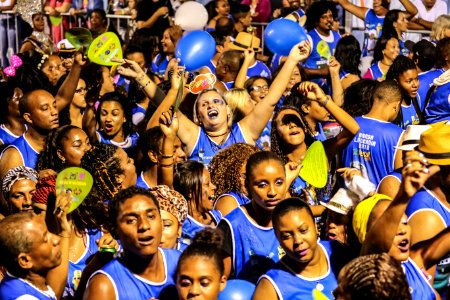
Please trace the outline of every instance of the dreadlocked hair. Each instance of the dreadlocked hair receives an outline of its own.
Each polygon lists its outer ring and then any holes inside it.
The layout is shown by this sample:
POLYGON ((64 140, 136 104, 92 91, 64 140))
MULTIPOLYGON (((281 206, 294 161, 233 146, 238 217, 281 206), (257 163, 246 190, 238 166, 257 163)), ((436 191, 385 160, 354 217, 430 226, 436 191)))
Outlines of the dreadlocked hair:
POLYGON ((109 200, 121 189, 121 185, 117 180, 117 176, 123 174, 124 170, 120 167, 120 160, 115 155, 119 148, 116 146, 108 144, 98 144, 85 153, 82 158, 80 167, 85 169, 92 174, 94 179, 93 190, 90 192, 98 196, 100 200, 109 200))
POLYGON ((222 150, 215 155, 211 161, 209 167, 211 174, 211 180, 216 187, 216 195, 221 195, 227 192, 234 191, 238 191, 242 192, 245 188, 242 184, 240 179, 241 177, 241 169, 251 155, 259 151, 258 147, 243 143, 237 143, 222 150))
MULTIPOLYGON (((282 111, 287 110, 292 110, 298 113, 301 117, 302 115, 300 111, 296 107, 289 105, 284 105, 275 113, 272 119, 271 134, 270 132, 271 142, 271 151, 275 153, 279 157, 283 160, 284 164, 288 163, 289 161, 285 152, 290 147, 287 147, 282 139, 279 135, 277 129, 277 120, 278 116, 282 111)), ((301 125, 301 129, 305 132, 305 121, 301 118, 300 117, 301 125)), ((305 135, 305 144, 306 142, 306 133, 305 135)))
POLYGON ((408 284, 400 263, 391 257, 386 253, 374 254, 357 257, 350 262, 344 267, 346 269, 340 284, 343 290, 342 293, 349 296, 350 299, 364 299, 369 300, 373 299, 382 300, 387 299, 411 299, 411 295, 408 284))
POLYGON ((39 171, 47 169, 51 169, 58 173, 66 167, 61 159, 57 156, 57 151, 62 149, 62 141, 67 138, 71 130, 76 129, 80 129, 79 127, 72 125, 67 125, 54 129, 53 129, 47 137, 46 142, 44 149, 38 156, 38 160, 36 170, 39 171))

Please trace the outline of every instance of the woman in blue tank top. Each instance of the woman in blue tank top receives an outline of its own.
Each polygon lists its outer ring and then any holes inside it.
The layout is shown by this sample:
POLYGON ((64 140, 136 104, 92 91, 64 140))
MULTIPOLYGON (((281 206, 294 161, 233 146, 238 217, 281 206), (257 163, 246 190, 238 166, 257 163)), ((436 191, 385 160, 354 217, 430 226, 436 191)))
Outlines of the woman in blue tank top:
POLYGON ((257 279, 278 261, 280 257, 281 249, 273 231, 271 215, 273 210, 277 204, 284 200, 287 194, 287 189, 299 168, 289 171, 289 179, 286 178, 286 173, 283 161, 273 153, 264 151, 253 154, 247 161, 245 181, 247 191, 251 202, 237 208, 230 213, 220 222, 219 227, 224 233, 225 239, 223 248, 225 253, 225 268, 227 272, 227 277, 247 280, 256 283, 257 279))
POLYGON ((337 242, 318 241, 318 232, 312 212, 307 203, 298 198, 290 198, 280 203, 274 210, 272 220, 276 236, 285 253, 279 262, 264 275, 260 279, 253 296, 253 300, 316 299, 313 295, 319 292, 333 300, 332 292, 337 286, 337 277, 340 270, 348 260, 343 251, 339 252, 339 248, 343 250, 341 245, 337 242))
POLYGON ((250 202, 245 186, 245 170, 247 161, 250 156, 258 151, 257 147, 242 143, 237 143, 221 151, 215 155, 210 165, 211 175, 211 179, 216 188, 216 195, 218 195, 214 204, 214 208, 218 210, 225 216, 236 208, 250 202))
POLYGON ((408 125, 418 125, 422 119, 422 112, 424 104, 417 98, 420 83, 418 77, 417 67, 413 60, 400 54, 393 62, 386 75, 386 80, 393 80, 398 83, 402 96, 401 110, 395 123, 405 130, 408 125))
POLYGON ((395 36, 391 35, 382 35, 378 40, 375 46, 374 54, 371 66, 363 76, 363 78, 368 79, 381 81, 385 79, 385 76, 389 68, 392 64, 394 60, 400 53, 400 48, 398 40, 395 36))
POLYGON ((187 217, 182 224, 182 228, 181 239, 183 243, 190 244, 196 233, 209 226, 215 227, 219 222, 222 217, 221 213, 213 208, 216 186, 212 184, 209 172, 202 163, 194 161, 186 161, 176 165, 173 182, 174 189, 182 194, 186 198, 188 206, 188 213, 187 217))
MULTIPOLYGON (((303 159, 309 145, 316 140, 324 140, 323 144, 329 161, 347 145, 358 131, 359 127, 355 120, 343 110, 336 105, 331 98, 324 93, 317 84, 309 82, 305 82, 298 85, 294 86, 290 99, 290 103, 295 106, 285 106, 278 111, 274 117, 272 124, 272 149, 285 163, 289 162, 300 164, 303 159), (321 125, 316 120, 326 120, 331 113, 344 128, 336 137, 325 141, 324 137, 319 138, 321 125), (295 109, 300 106, 308 115, 309 122, 306 116, 297 109, 295 109)), ((291 187, 291 194, 301 194, 303 189, 307 189, 309 196, 312 205, 317 204, 320 199, 317 199, 314 188, 313 188, 301 178, 297 177, 291 187)), ((320 216, 323 211, 323 207, 313 208, 314 215, 320 216)))

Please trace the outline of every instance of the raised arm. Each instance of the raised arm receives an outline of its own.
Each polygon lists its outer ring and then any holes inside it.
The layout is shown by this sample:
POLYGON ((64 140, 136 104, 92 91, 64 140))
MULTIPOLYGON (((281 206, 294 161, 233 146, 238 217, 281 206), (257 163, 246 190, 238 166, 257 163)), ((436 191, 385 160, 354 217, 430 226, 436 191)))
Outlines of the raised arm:
POLYGON ((336 2, 340 4, 344 9, 357 17, 364 21, 365 19, 366 14, 368 10, 368 8, 362 7, 355 5, 347 0, 337 0, 336 2))
POLYGON ((151 28, 159 18, 164 16, 170 12, 166 6, 162 6, 164 7, 160 7, 151 17, 144 21, 138 21, 137 23, 137 27, 138 29, 145 28, 151 28))
POLYGON ((80 76, 81 70, 86 62, 81 51, 78 51, 74 56, 74 62, 70 71, 68 75, 64 81, 59 89, 55 98, 58 111, 60 112, 72 102, 75 92, 80 76))
POLYGON ((244 51, 244 59, 243 63, 235 80, 234 85, 235 88, 244 88, 245 80, 246 82, 247 73, 251 63, 253 60, 255 56, 255 52, 252 50, 248 50, 248 49, 244 51))
POLYGON ((332 90, 332 100, 340 107, 342 107, 344 100, 344 92, 339 73, 341 65, 340 64, 334 57, 331 57, 329 63, 329 67, 331 80, 332 90))
POLYGON ((405 161, 407 163, 402 172, 403 178, 399 193, 397 195, 387 209, 375 223, 367 234, 361 252, 362 255, 373 253, 379 253, 388 252, 398 231, 398 228, 410 199, 425 183, 430 177, 439 171, 439 166, 428 166, 427 160, 420 156, 418 152, 414 151, 407 154, 405 161))
POLYGON ((276 105, 286 88, 293 70, 296 65, 301 61, 306 60, 310 53, 311 47, 309 41, 303 41, 292 48, 289 55, 278 76, 275 78, 270 87, 267 96, 255 106, 254 110, 243 119, 239 123, 244 134, 247 140, 251 140, 256 141, 272 115, 276 105))
POLYGON ((158 184, 168 185, 173 190, 173 182, 174 160, 174 144, 177 134, 179 126, 178 122, 178 118, 169 110, 161 114, 159 120, 159 125, 164 135, 162 142, 161 152, 158 158, 158 184))
POLYGON ((417 7, 409 0, 400 0, 401 3, 404 7, 406 11, 407 19, 412 19, 416 14, 417 16, 418 11, 417 7))
POLYGON ((324 145, 329 161, 346 146, 359 130, 360 128, 357 122, 346 112, 333 101, 330 96, 326 95, 320 87, 316 83, 310 82, 304 82, 299 85, 298 91, 313 101, 317 101, 322 106, 335 118, 338 123, 342 125, 343 129, 335 138, 324 141, 324 145))

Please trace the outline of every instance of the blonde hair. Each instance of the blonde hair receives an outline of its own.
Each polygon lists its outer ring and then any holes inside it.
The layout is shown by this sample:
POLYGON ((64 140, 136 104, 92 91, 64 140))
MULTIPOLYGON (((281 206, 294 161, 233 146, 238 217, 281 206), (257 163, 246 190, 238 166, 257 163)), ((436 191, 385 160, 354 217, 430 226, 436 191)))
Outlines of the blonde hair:
POLYGON ((430 35, 431 40, 434 41, 438 41, 446 37, 445 32, 448 29, 450 29, 450 16, 448 15, 441 15, 434 21, 430 35))
POLYGON ((224 96, 218 89, 214 88, 209 88, 201 91, 198 95, 195 101, 193 108, 193 121, 196 125, 201 126, 201 125, 198 118, 198 107, 197 109, 198 102, 203 95, 209 92, 215 92, 220 95, 221 99, 224 100, 225 104, 227 107, 227 123, 229 128, 231 128, 233 121, 233 113, 226 100, 224 96))
POLYGON ((245 117, 244 110, 245 105, 249 100, 250 96, 245 88, 233 88, 225 92, 224 97, 226 102, 230 108, 232 112, 234 121, 238 121, 245 117))

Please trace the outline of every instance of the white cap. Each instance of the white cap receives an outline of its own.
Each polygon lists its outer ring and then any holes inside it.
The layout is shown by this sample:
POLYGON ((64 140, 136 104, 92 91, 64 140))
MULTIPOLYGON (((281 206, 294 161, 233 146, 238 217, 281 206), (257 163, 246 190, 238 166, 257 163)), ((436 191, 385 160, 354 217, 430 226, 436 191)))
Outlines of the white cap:
POLYGON ((419 145, 420 137, 423 132, 431 128, 431 126, 429 125, 408 125, 406 129, 404 135, 402 143, 403 144, 395 149, 397 149, 405 151, 412 151, 415 147, 419 145))

